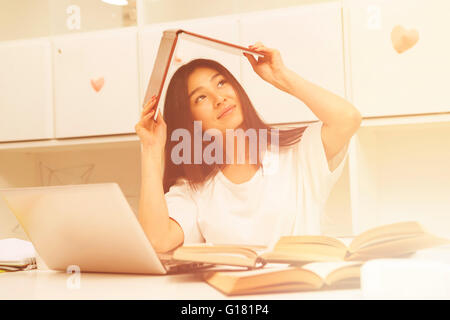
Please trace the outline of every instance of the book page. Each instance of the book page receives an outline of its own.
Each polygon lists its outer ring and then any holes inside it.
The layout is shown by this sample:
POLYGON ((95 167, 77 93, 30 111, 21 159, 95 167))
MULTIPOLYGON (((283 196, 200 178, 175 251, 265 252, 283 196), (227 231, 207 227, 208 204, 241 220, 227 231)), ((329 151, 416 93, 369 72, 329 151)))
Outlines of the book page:
MULTIPOLYGON (((296 269, 299 267, 294 267, 288 264, 267 264, 262 268, 253 270, 243 271, 241 270, 243 269, 238 269, 230 271, 221 271, 220 274, 223 275, 235 276, 240 278, 243 277, 249 277, 261 275, 275 272, 284 271, 292 269, 296 269)), ((217 271, 212 271, 215 272, 217 271)))
POLYGON ((355 238, 356 237, 339 237, 338 240, 345 244, 345 245, 347 248, 351 246, 350 245, 355 238))
POLYGON ((334 247, 343 249, 347 249, 347 246, 341 241, 339 239, 327 236, 308 235, 308 236, 282 236, 275 246, 275 250, 280 247, 289 246, 294 246, 298 244, 320 244, 334 247))
POLYGON ((258 253, 254 249, 259 250, 263 250, 264 247, 254 246, 248 246, 244 247, 236 245, 226 245, 197 244, 193 245, 188 245, 180 247, 173 252, 172 258, 179 261, 188 261, 199 262, 222 265, 233 265, 251 267, 257 267, 265 263, 259 257, 258 253))
POLYGON ((268 250, 260 254, 260 257, 270 262, 289 263, 303 263, 317 261, 327 262, 332 261, 343 261, 347 251, 346 243, 352 241, 344 238, 344 240, 327 236, 306 235, 308 236, 282 236, 273 247, 273 250, 268 250))
POLYGON ((27 259, 36 257, 36 252, 31 242, 19 239, 13 238, 6 239, 0 240, 0 265, 4 261, 12 262, 15 261, 19 262, 27 259))
POLYGON ((205 243, 203 244, 199 244, 187 245, 180 247, 174 251, 174 256, 178 256, 180 257, 185 254, 194 255, 213 254, 222 255, 236 255, 243 256, 247 257, 251 259, 255 259, 258 255, 258 253, 264 251, 265 247, 259 246, 232 245, 222 244, 215 244, 205 243))
POLYGON ((417 235, 424 234, 425 232, 421 225, 417 222, 413 221, 406 221, 408 222, 403 222, 380 226, 366 231, 357 236, 352 242, 350 246, 349 250, 353 252, 357 251, 361 247, 370 245, 372 241, 373 242, 385 241, 385 240, 401 238, 401 237, 417 235))
POLYGON ((304 269, 311 271, 315 273, 323 279, 326 279, 331 273, 340 269, 343 268, 360 265, 363 263, 359 262, 315 262, 313 263, 309 263, 302 266, 301 268, 304 269))
POLYGON ((426 233, 421 235, 399 238, 394 240, 379 242, 374 245, 360 249, 348 257, 352 259, 352 260, 357 259, 359 260, 377 257, 392 257, 414 252, 420 250, 450 243, 448 239, 440 238, 426 233))

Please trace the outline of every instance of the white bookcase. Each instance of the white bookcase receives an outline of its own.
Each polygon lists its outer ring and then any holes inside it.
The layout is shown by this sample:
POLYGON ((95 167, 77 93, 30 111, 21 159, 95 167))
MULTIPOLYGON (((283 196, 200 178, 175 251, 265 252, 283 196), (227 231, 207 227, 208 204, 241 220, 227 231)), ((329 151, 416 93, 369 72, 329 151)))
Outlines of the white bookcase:
MULTIPOLYGON (((348 99, 362 112, 364 119, 349 148, 349 156, 342 175, 326 203, 322 224, 324 234, 343 236, 359 233, 371 227, 401 220, 418 220, 437 233, 448 236, 450 228, 450 141, 450 102, 447 85, 449 47, 445 41, 440 41, 438 24, 449 25, 442 17, 449 6, 445 0, 433 2, 433 7, 426 1, 380 0, 302 1, 296 7, 288 0, 282 1, 287 8, 281 9, 267 1, 254 8, 249 4, 234 2, 233 10, 223 7, 210 8, 217 2, 205 0, 203 9, 217 16, 205 18, 206 14, 186 9, 179 17, 162 15, 163 10, 185 3, 175 1, 159 2, 143 0, 137 2, 138 23, 136 27, 99 31, 97 27, 80 33, 17 41, 0 44, 0 57, 16 57, 7 63, 0 59, 2 90, 17 67, 22 75, 25 71, 15 59, 27 59, 28 47, 35 52, 34 59, 41 68, 33 71, 33 79, 13 79, 6 93, 0 92, 1 114, 0 141, 0 187, 20 187, 59 184, 118 182, 133 209, 137 213, 140 182, 140 153, 139 140, 132 129, 138 117, 162 30, 169 28, 180 28, 246 45, 259 40, 269 46, 278 47, 286 63, 306 78, 348 99), (397 23, 409 28, 419 28, 420 42, 400 55, 390 45, 390 32, 397 23), (108 77, 116 77, 117 81, 103 99, 96 100, 89 83, 75 86, 76 80, 98 76, 89 72, 97 69, 108 77), (368 20, 373 26, 382 21, 377 30, 367 29, 368 20), (30 116, 25 120, 20 117, 20 107, 30 116), (427 12, 428 19, 419 19, 422 12, 427 12), (408 16, 404 16, 402 8, 408 9, 408 16), (123 94, 123 100, 113 98, 123 94), (438 38, 428 38, 432 33, 438 38), (72 87, 78 94, 70 93, 72 87), (121 80, 114 73, 123 75, 121 80)), ((284 101, 280 104, 289 105, 289 96, 278 97, 274 95, 258 104, 271 123, 303 126, 316 120, 301 102, 297 101, 298 110, 264 107, 263 102, 284 101)), ((246 59, 230 59, 227 66, 239 77, 245 89, 258 95, 265 89, 244 64, 246 59)), ((0 237, 11 236, 23 237, 10 213, 0 201, 0 237)), ((185 61, 193 57, 188 48, 180 52, 180 60, 185 61)))

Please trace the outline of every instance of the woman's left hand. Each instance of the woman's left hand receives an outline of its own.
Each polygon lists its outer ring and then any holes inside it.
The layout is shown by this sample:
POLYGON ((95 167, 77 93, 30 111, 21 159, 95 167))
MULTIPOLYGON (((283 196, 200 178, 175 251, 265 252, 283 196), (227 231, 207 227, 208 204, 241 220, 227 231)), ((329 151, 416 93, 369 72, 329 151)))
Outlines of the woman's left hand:
POLYGON ((282 60, 280 52, 276 49, 270 48, 265 47, 261 42, 257 42, 253 45, 249 45, 249 49, 259 52, 263 53, 265 57, 258 57, 257 61, 252 54, 243 53, 249 61, 252 66, 253 70, 263 79, 268 82, 278 87, 282 79, 283 72, 287 69, 286 68, 282 60))

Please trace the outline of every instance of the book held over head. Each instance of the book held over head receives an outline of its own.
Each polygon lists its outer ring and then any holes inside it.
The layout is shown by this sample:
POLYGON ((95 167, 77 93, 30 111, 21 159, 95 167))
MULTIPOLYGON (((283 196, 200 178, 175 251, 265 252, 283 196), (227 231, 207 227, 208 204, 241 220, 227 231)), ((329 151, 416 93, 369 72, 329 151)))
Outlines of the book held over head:
POLYGON ((186 43, 195 48, 200 52, 203 52, 212 49, 218 52, 236 56, 243 56, 243 52, 257 56, 263 57, 264 54, 237 44, 232 43, 191 32, 186 30, 178 29, 170 29, 164 31, 161 39, 151 75, 147 87, 143 103, 143 107, 149 102, 152 96, 156 96, 156 101, 157 109, 154 116, 154 120, 156 120, 160 106, 160 99, 165 96, 165 91, 168 85, 168 80, 177 67, 175 64, 176 56, 180 46, 186 49, 186 43))

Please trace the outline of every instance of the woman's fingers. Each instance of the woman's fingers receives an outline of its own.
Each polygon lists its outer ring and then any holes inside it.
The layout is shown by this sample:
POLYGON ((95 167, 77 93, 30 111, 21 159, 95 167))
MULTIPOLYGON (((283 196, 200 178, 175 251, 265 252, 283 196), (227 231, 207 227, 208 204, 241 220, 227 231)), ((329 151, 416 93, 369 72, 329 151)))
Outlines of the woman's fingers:
POLYGON ((263 42, 256 42, 255 44, 250 46, 251 49, 257 50, 261 50, 265 48, 265 46, 261 43, 263 42))
POLYGON ((277 53, 277 49, 271 48, 269 48, 265 46, 260 42, 257 42, 253 45, 249 46, 250 49, 257 51, 264 51, 268 53, 274 54, 277 53))
POLYGON ((153 120, 154 115, 157 108, 158 107, 154 104, 152 104, 146 108, 142 113, 141 116, 141 120, 142 124, 147 126, 152 124, 155 121, 151 121, 149 122, 150 119, 153 120))
POLYGON ((257 61, 253 56, 253 55, 245 53, 244 54, 247 59, 248 59, 250 63, 253 67, 256 66, 257 62, 257 61))
POLYGON ((156 100, 156 96, 153 96, 147 103, 144 107, 141 113, 141 116, 145 116, 143 115, 150 111, 151 109, 152 111, 152 109, 155 105, 156 100))
POLYGON ((162 113, 160 109, 158 109, 158 115, 156 121, 156 122, 158 125, 163 124, 165 124, 165 121, 164 121, 162 113))
POLYGON ((154 96, 152 96, 148 101, 144 107, 144 109, 148 108, 150 106, 154 103, 156 97, 154 96))
POLYGON ((142 119, 145 121, 147 121, 147 120, 152 118, 154 115, 156 109, 154 107, 152 110, 147 113, 148 114, 143 115, 142 119))
POLYGON ((251 46, 255 47, 264 46, 262 42, 258 41, 253 45, 251 46))

